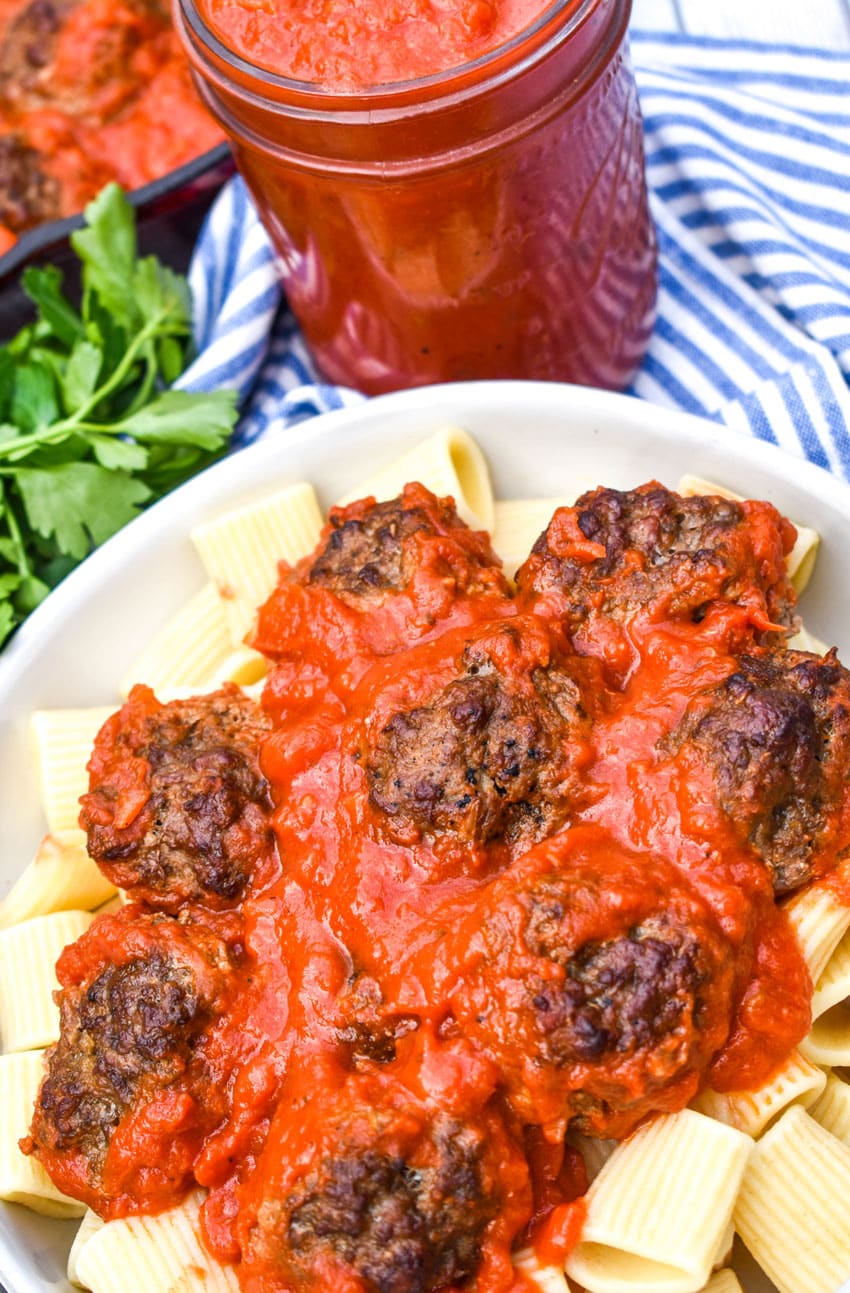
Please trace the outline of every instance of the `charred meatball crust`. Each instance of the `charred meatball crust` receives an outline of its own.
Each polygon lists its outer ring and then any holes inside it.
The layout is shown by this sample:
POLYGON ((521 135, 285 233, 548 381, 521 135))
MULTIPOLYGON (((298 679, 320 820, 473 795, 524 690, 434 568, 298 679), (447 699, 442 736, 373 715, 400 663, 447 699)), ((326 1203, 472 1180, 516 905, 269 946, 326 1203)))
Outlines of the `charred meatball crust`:
POLYGON ((269 786, 259 767, 259 747, 270 726, 261 709, 231 684, 216 693, 161 705, 146 687, 135 687, 124 707, 101 728, 89 766, 90 790, 82 799, 81 824, 87 832, 89 853, 108 877, 134 897, 166 910, 175 910, 182 902, 202 900, 215 906, 225 906, 241 898, 255 865, 271 846, 270 814, 272 805, 269 786))
MULTIPOLYGON (((75 1185, 74 1193, 100 1208, 108 1205, 111 1192, 103 1176, 110 1143, 117 1128, 127 1117, 170 1089, 191 1092, 205 1080, 201 1038, 221 1013, 231 986, 232 960, 226 945, 206 927, 178 923, 169 917, 126 909, 118 915, 101 917, 59 960, 60 1039, 46 1054, 46 1071, 37 1098, 31 1132, 33 1150, 61 1186, 66 1172, 75 1185)), ((210 1098, 208 1081, 204 1083, 204 1107, 198 1110, 198 1139, 216 1118, 216 1101, 210 1098)))
POLYGON ((128 63, 144 44, 168 28, 168 8, 158 0, 127 0, 110 10, 109 21, 85 0, 30 0, 9 23, 0 42, 0 102, 19 112, 55 109, 73 116, 107 119, 117 114, 140 89, 127 75, 128 63), (87 18, 87 44, 84 51, 85 64, 75 63, 72 70, 61 65, 60 44, 64 30, 79 17, 87 18))
POLYGON ((452 1005, 458 1025, 498 1064, 509 1100, 522 1120, 562 1133, 567 1124, 590 1135, 623 1138, 648 1114, 683 1107, 695 1092, 702 1073, 726 1039, 733 1015, 733 955, 713 916, 672 864, 657 856, 628 852, 595 828, 579 827, 537 847, 495 882, 475 921, 480 929, 467 938, 469 946, 452 1005))
POLYGON ((452 498, 438 498, 420 484, 411 484, 395 499, 384 502, 362 500, 332 511, 317 552, 294 568, 293 581, 328 590, 350 605, 362 609, 381 603, 387 594, 407 589, 419 568, 429 561, 453 575, 462 574, 463 591, 473 593, 490 589, 506 593, 507 586, 486 534, 471 530, 459 517, 452 498))
POLYGON ((551 598, 572 631, 593 613, 621 622, 650 609, 661 618, 701 618, 711 601, 746 602, 776 625, 792 625, 795 594, 785 573, 785 559, 793 543, 794 530, 770 504, 736 501, 714 496, 682 497, 654 482, 629 491, 601 488, 581 496, 573 508, 559 510, 516 575, 520 601, 532 603, 539 598, 551 598))
POLYGON ((490 1109, 464 1119, 442 1110, 427 1110, 411 1100, 401 1087, 363 1085, 355 1079, 337 1095, 321 1094, 321 1126, 308 1133, 309 1147, 301 1145, 302 1132, 282 1124, 280 1109, 250 1186, 254 1201, 243 1222, 243 1269, 249 1277, 255 1267, 276 1272, 282 1286, 318 1292, 359 1281, 368 1293, 427 1293, 464 1286, 475 1277, 491 1225, 514 1225, 529 1215, 528 1175, 519 1149, 508 1136, 498 1115, 490 1109), (288 1143, 293 1134, 298 1147, 288 1143))
POLYGON ((679 752, 684 763, 693 760, 710 770, 719 806, 734 830, 751 846, 768 867, 776 894, 791 893, 834 863, 847 812, 850 765, 850 674, 839 662, 834 650, 824 657, 794 650, 778 650, 741 658, 736 669, 723 683, 694 699, 668 745, 679 752))
POLYGON ((0 223, 17 234, 45 221, 56 218, 59 211, 59 187, 56 181, 44 173, 39 155, 20 135, 11 134, 0 137, 0 223))
POLYGON ((517 656, 522 652, 523 626, 519 621, 505 621, 495 632, 503 641, 493 649, 493 631, 487 630, 461 652, 459 676, 442 688, 427 704, 394 713, 371 740, 365 762, 371 804, 381 812, 388 834, 402 842, 447 834, 481 846, 499 839, 520 850, 559 830, 581 797, 579 770, 586 748, 588 725, 579 685, 565 665, 552 658, 527 670, 504 668, 504 642, 513 639, 517 656))

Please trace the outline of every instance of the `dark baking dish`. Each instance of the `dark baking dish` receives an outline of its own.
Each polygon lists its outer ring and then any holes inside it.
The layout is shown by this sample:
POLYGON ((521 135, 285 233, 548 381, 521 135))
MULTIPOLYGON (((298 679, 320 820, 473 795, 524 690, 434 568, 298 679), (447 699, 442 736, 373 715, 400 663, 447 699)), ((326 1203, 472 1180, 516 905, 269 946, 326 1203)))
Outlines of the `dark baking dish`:
MULTIPOLYGON (((185 271, 203 219, 219 189, 235 170, 229 146, 222 144, 157 180, 133 191, 128 196, 136 210, 140 252, 146 254, 154 253, 174 270, 185 271)), ((78 290, 78 263, 70 246, 69 235, 83 224, 82 214, 46 223, 23 234, 11 249, 0 258, 0 341, 9 340, 33 314, 32 306, 20 285, 22 271, 29 265, 55 264, 64 271, 71 295, 78 290)))

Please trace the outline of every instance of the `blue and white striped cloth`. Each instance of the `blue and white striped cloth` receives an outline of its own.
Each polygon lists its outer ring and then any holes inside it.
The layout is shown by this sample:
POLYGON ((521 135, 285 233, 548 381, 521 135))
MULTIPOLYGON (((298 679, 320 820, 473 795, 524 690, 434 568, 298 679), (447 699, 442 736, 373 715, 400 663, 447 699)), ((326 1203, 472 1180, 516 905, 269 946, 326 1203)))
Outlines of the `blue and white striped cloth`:
MULTIPOLYGON (((737 430, 776 443, 850 480, 850 57, 832 52, 634 32, 630 38, 645 122, 648 176, 661 253, 659 317, 647 358, 632 387, 637 396, 721 420, 737 430)), ((318 384, 307 350, 276 286, 271 249, 240 181, 236 180, 220 196, 200 237, 190 275, 196 301, 199 356, 182 383, 193 389, 236 384, 245 399, 236 441, 241 445, 317 413, 360 400, 358 393, 318 384)))

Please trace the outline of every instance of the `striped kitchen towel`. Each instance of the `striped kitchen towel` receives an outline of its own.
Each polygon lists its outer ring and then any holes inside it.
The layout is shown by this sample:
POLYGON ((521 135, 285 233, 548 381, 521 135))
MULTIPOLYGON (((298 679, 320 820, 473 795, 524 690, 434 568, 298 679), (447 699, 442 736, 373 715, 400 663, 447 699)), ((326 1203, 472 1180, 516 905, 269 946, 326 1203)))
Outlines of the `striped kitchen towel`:
MULTIPOLYGON (((850 480, 850 59, 835 53, 635 31, 630 38, 645 122, 648 178, 660 245, 659 318, 648 354, 632 388, 638 396, 717 419, 738 430, 778 444, 850 480)), ((235 442, 241 445, 305 417, 361 399, 358 393, 320 384, 290 312, 279 302, 270 247, 239 179, 222 193, 202 233, 190 273, 198 312, 199 358, 182 383, 192 389, 236 383, 246 400, 235 442)))

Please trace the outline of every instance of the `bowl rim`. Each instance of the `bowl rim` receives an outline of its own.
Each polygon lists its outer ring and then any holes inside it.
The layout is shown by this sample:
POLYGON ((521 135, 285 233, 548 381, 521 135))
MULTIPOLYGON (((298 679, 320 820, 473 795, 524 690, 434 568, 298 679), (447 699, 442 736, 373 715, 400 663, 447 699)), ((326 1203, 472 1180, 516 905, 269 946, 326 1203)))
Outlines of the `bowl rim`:
POLYGON ((629 422, 678 437, 696 446, 714 440, 734 447, 734 458, 773 469, 777 475, 793 479, 796 486, 850 514, 850 485, 820 466, 793 455, 781 447, 741 433, 718 421, 651 403, 639 397, 565 383, 512 380, 490 380, 425 386, 378 396, 352 406, 321 413, 234 451, 157 501, 90 554, 48 596, 22 624, 0 652, 0 700, 26 667, 32 643, 46 634, 102 572, 115 565, 170 517, 180 515, 187 495, 214 494, 217 483, 243 470, 242 463, 275 464, 290 446, 297 447, 311 441, 332 441, 337 432, 345 432, 347 439, 386 413, 404 414, 425 407, 437 414, 458 404, 487 404, 496 393, 505 405, 565 404, 565 412, 578 400, 585 414, 611 415, 622 409, 629 422))

